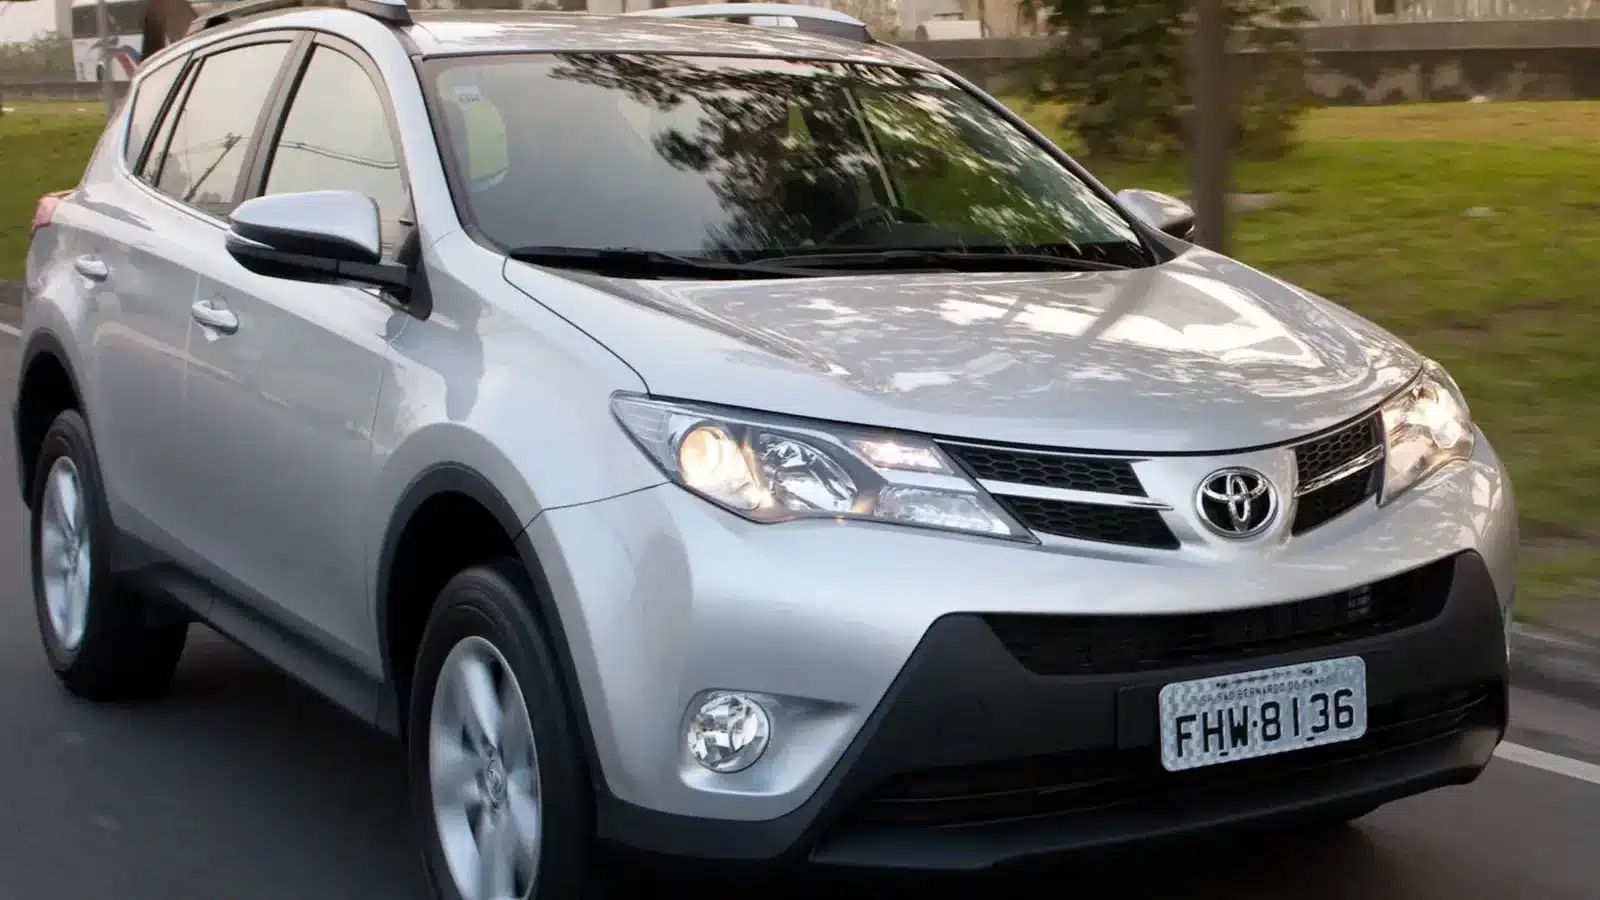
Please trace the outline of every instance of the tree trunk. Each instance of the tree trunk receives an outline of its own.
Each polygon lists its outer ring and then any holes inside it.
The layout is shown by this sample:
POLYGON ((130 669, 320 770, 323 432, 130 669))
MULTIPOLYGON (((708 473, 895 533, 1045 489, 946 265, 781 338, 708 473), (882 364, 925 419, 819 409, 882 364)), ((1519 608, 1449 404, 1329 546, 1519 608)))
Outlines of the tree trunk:
POLYGON ((1196 30, 1192 47, 1192 95, 1194 100, 1191 161, 1192 193, 1196 208, 1196 242, 1219 253, 1226 253, 1228 244, 1226 199, 1229 177, 1230 131, 1227 74, 1227 27, 1224 0, 1195 0, 1196 30))

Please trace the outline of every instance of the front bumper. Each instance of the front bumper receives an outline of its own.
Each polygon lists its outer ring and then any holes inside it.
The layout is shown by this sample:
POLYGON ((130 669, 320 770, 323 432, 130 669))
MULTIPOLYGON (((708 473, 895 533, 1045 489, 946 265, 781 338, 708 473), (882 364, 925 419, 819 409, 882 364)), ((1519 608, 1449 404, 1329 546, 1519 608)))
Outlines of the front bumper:
POLYGON ((980 616, 951 615, 936 622, 885 699, 823 785, 801 809, 772 821, 742 822, 664 815, 612 799, 601 804, 604 836, 636 848, 671 855, 750 860, 807 858, 828 865, 938 870, 980 869, 1033 857, 1291 817, 1326 808, 1361 809, 1446 785, 1472 782, 1487 763, 1508 722, 1505 643, 1493 586, 1481 558, 1469 552, 1437 565, 1450 584, 1443 610, 1429 622, 1398 632, 1225 663, 1106 676, 1048 677, 1027 672, 980 616), (1164 772, 1157 749, 1156 694, 1168 682, 1355 654, 1368 664, 1369 733, 1357 741, 1180 773, 1164 772))
POLYGON ((1309 537, 1220 559, 1211 555, 1029 552, 993 541, 932 536, 905 529, 811 523, 769 528, 734 520, 672 486, 545 514, 527 532, 550 581, 577 682, 596 779, 599 829, 609 841, 662 854, 749 861, 813 859, 828 864, 969 869, 1047 854, 1336 807, 1371 805, 1477 776, 1503 732, 1506 719, 1505 622, 1514 585, 1515 520, 1509 482, 1485 441, 1476 460, 1449 470, 1390 508, 1357 510, 1309 537), (1156 694, 1165 683, 1347 655, 1366 659, 1370 726, 1364 740, 1171 776, 1161 769, 1156 751, 1156 694), (687 758, 680 735, 689 702, 710 688, 763 693, 780 700, 773 747, 755 767, 731 776, 710 776, 687 758), (1037 614, 1068 633, 1097 615, 1109 625, 1084 666, 1058 665, 1006 628, 1020 614, 1037 614), (1219 645, 1175 652, 1170 633, 1155 656, 1139 655, 1139 637, 1118 637, 1117 625, 1199 615, 1219 645), (1318 628, 1316 618, 1364 586, 1383 585, 1401 611, 1348 627, 1318 628), (1297 598, 1314 598, 1284 626, 1282 614, 1297 598))

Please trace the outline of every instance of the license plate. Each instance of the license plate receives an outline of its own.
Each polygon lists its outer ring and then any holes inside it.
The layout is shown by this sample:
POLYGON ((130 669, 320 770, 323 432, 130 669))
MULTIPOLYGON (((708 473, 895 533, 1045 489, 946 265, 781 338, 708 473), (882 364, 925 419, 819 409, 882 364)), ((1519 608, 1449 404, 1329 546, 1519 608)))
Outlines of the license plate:
POLYGON ((1358 739, 1366 733, 1368 713, 1364 659, 1348 657, 1164 685, 1159 695, 1162 764, 1167 771, 1179 771, 1358 739))

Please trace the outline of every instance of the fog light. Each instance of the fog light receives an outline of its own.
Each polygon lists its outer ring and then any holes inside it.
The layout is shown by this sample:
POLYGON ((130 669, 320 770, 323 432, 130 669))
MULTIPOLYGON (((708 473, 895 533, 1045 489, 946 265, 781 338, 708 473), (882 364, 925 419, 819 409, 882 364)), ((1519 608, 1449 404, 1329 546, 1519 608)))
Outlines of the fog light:
POLYGON ((696 762, 711 771, 723 774, 738 772, 751 766, 761 757, 768 745, 771 731, 769 713, 756 701, 747 695, 728 692, 716 692, 706 698, 689 723, 686 735, 689 750, 696 762))

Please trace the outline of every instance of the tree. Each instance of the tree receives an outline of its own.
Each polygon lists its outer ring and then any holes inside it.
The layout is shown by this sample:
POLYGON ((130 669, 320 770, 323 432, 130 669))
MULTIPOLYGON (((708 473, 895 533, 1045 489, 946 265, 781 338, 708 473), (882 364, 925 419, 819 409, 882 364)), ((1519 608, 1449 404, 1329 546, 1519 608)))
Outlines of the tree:
MULTIPOLYGON (((1190 148, 1192 123, 1191 42, 1196 34, 1192 0, 1033 0, 1045 9, 1055 40, 1044 61, 1038 92, 1045 98, 1065 101, 1069 110, 1064 124, 1076 133, 1090 156, 1139 159, 1173 157, 1190 148)), ((1222 0, 1226 27, 1234 50, 1229 67, 1227 107, 1239 149, 1246 154, 1272 156, 1290 149, 1301 113, 1309 106, 1303 47, 1298 27, 1312 17, 1292 0, 1222 0)))

